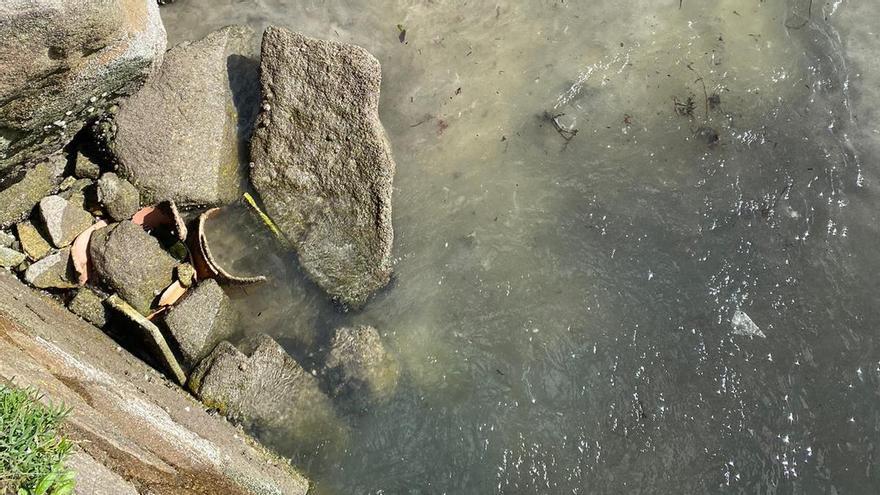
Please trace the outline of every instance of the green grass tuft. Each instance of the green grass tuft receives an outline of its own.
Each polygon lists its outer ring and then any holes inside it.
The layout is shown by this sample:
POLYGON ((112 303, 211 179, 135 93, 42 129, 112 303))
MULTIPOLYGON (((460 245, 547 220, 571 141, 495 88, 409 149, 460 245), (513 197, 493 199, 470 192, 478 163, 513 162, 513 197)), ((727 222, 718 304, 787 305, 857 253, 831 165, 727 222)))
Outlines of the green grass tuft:
POLYGON ((0 495, 68 495, 73 493, 74 483, 74 473, 64 467, 64 462, 73 447, 72 442, 60 435, 57 429, 70 410, 63 406, 40 403, 41 396, 35 391, 30 389, 24 390, 0 385, 0 495))

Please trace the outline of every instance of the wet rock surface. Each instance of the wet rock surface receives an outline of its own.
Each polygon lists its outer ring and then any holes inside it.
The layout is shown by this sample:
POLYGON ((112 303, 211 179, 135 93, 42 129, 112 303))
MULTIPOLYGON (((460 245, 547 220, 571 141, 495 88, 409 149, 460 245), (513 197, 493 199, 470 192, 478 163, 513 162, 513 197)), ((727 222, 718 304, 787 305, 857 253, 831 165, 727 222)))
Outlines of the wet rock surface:
POLYGON ((247 425, 257 425, 261 428, 270 428, 282 431, 293 438, 320 437, 335 417, 329 399, 320 391, 317 379, 305 370, 269 336, 261 335, 248 339, 240 345, 241 351, 227 341, 221 342, 209 356, 203 360, 190 377, 188 387, 209 407, 216 408, 232 419, 247 425))
POLYGON ((210 34, 200 41, 183 43, 171 49, 166 55, 161 68, 136 95, 121 104, 115 120, 117 131, 111 147, 120 167, 120 174, 130 180, 141 192, 145 203, 173 200, 182 206, 230 203, 238 198, 240 187, 240 136, 250 128, 258 101, 259 90, 256 80, 256 63, 247 60, 254 33, 247 27, 228 27, 210 34))
POLYGON ((117 292, 138 311, 144 314, 149 312, 153 301, 159 293, 171 284, 177 261, 164 250, 156 239, 143 230, 143 228, 129 221, 124 221, 94 232, 89 243, 88 252, 97 279, 110 290, 117 292))
POLYGON ((389 144, 378 116, 378 108, 381 73, 378 61, 364 49, 356 46, 309 38, 274 26, 264 32, 261 60, 262 109, 252 141, 251 159, 252 163, 251 179, 269 214, 297 251, 302 266, 312 279, 331 296, 350 306, 361 306, 372 293, 386 285, 391 274, 390 257, 393 234, 391 222, 391 199, 394 165, 389 144))
POLYGON ((395 390, 399 377, 399 366, 395 359, 385 350, 378 331, 370 326, 359 326, 338 328, 330 344, 330 350, 325 365, 333 396, 351 399, 357 408, 366 407, 370 400, 379 400, 388 398, 395 390))
POLYGON ((222 341, 230 337, 235 329, 236 315, 230 304, 230 300, 215 280, 209 279, 200 283, 189 291, 180 301, 169 310, 164 319, 170 335, 181 356, 181 363, 184 369, 192 369, 222 341))
POLYGON ((116 221, 120 221, 131 218, 140 208, 140 196, 138 190, 129 182, 121 178, 115 173, 109 172, 102 175, 97 184, 97 198, 110 218, 116 221))
POLYGON ((70 258, 70 248, 63 248, 63 249, 53 252, 32 264, 26 270, 24 276, 26 281, 34 287, 42 289, 67 289, 77 287, 76 276, 73 269, 70 258))
POLYGON ((82 232, 90 227, 94 221, 92 215, 73 202, 68 201, 60 196, 54 195, 43 198, 39 204, 39 212, 50 241, 57 248, 66 247, 82 232))
POLYGON ((6 180, 0 180, 0 223, 0 228, 4 228, 27 217, 34 206, 41 198, 53 192, 58 188, 66 162, 62 154, 54 154, 32 166, 19 178, 6 177, 6 180))
POLYGON ((67 143, 87 119, 97 114, 98 110, 115 97, 130 94, 139 86, 161 58, 166 46, 166 35, 155 3, 142 0, 32 0, 27 2, 1 2, 0 10, 0 60, 5 68, 0 79, 0 145, 0 179, 21 169, 24 163, 57 150, 67 143))

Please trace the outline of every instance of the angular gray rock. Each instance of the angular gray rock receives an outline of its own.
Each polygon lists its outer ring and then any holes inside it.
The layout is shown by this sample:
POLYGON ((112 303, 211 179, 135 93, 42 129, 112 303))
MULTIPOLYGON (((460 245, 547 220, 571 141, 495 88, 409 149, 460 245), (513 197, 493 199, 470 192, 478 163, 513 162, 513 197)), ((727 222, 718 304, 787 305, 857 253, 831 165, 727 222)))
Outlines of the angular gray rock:
POLYGON ((105 300, 106 305, 112 310, 134 324, 140 338, 147 344, 149 352, 165 366, 167 372, 182 386, 186 383, 186 375, 170 348, 163 334, 154 324, 116 294, 113 294, 105 300))
POLYGON ((120 221, 129 219, 140 209, 140 196, 138 190, 129 182, 120 178, 115 173, 109 172, 102 175, 97 184, 97 199, 103 206, 108 215, 115 221, 120 221))
POLYGON ((228 297, 214 279, 207 279, 188 291, 179 302, 167 312, 164 321, 172 340, 176 345, 181 357, 181 363, 185 370, 192 369, 222 341, 230 337, 235 330, 236 316, 228 297))
POLYGON ((66 247, 81 233, 94 223, 94 217, 80 206, 57 195, 41 198, 39 205, 39 212, 50 241, 57 248, 66 247))
POLYGON ((143 228, 129 221, 124 221, 93 232, 89 244, 88 253, 96 276, 100 283, 112 291, 117 292, 132 306, 143 314, 148 314, 156 296, 171 284, 177 261, 164 250, 156 239, 143 230, 143 228))
POLYGON ((24 277, 26 282, 37 288, 44 289, 65 289, 77 287, 76 278, 70 258, 70 248, 64 248, 50 254, 35 262, 26 269, 24 277))
POLYGON ((16 225, 16 229, 21 247, 31 260, 39 260, 48 254, 52 249, 49 243, 32 223, 28 222, 23 222, 16 225))
POLYGON ((0 68, 0 133, 0 183, 4 176, 18 173, 26 162, 53 152, 64 146, 85 122, 118 96, 130 94, 137 89, 161 58, 166 46, 166 34, 155 2, 147 0, 5 0, 0 3, 0 68))
POLYGON ((107 311, 103 301, 104 299, 92 290, 87 287, 81 287, 76 292, 74 296, 67 303, 68 308, 75 314, 92 324, 98 327, 102 327, 106 325, 107 321, 107 311))
POLYGON ((372 293, 386 285, 391 273, 390 259, 393 236, 391 221, 392 180, 395 166, 388 141, 378 115, 381 75, 379 62, 362 47, 314 39, 276 27, 268 27, 263 36, 261 59, 262 110, 252 139, 251 158, 252 164, 251 179, 269 214, 297 251, 302 267, 315 282, 334 298, 350 306, 361 306, 372 293))
POLYGON ((362 406, 373 400, 387 399, 395 391, 399 377, 399 364, 385 349, 377 330, 370 326, 338 328, 330 344, 330 350, 325 364, 333 395, 339 397, 344 396, 354 400, 355 404, 362 406))
POLYGON ((10 269, 16 267, 26 260, 26 255, 16 250, 4 246, 0 246, 0 267, 10 269))
POLYGON ((246 425, 276 430, 298 441, 327 440, 340 433, 330 401, 320 390, 317 379, 305 370, 271 338, 265 335, 249 338, 241 344, 241 351, 227 341, 221 342, 208 357, 203 360, 190 376, 188 386, 206 406, 216 408, 231 419, 246 425))
POLYGON ((0 231, 0 246, 5 247, 11 247, 16 240, 16 237, 12 234, 4 231, 0 231))
MULTIPOLYGON (((28 170, 19 178, 8 175, 0 181, 0 228, 4 228, 27 217, 34 206, 41 198, 55 191, 59 186, 66 162, 62 154, 54 154, 32 166, 28 165, 28 170)), ((2 127, 0 127, 0 144, 2 144, 2 127)))
POLYGON ((200 41, 182 43, 169 50, 160 69, 135 96, 121 103, 115 121, 117 128, 115 139, 110 146, 119 164, 119 173, 133 183, 141 192, 145 205, 171 199, 181 206, 225 204, 238 199, 242 177, 240 154, 241 138, 250 132, 259 97, 256 62, 248 62, 246 57, 251 51, 253 32, 249 27, 231 26, 212 33, 200 41))

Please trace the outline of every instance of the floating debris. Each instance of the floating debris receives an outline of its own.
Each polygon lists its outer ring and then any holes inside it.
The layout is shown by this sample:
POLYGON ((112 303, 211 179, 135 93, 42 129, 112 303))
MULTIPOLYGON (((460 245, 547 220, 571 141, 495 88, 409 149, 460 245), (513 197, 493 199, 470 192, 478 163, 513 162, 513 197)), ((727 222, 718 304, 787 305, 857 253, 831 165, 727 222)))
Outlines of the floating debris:
POLYGON ((216 278, 220 281, 234 285, 247 285, 266 281, 266 276, 243 276, 233 275, 220 266, 212 254, 209 245, 205 231, 205 224, 207 220, 219 212, 221 208, 213 208, 204 212, 198 219, 198 232, 197 241, 200 258, 196 263, 196 268, 201 274, 200 278, 216 278))
POLYGON ((733 332, 736 335, 766 338, 766 336, 747 314, 741 310, 737 310, 734 314, 731 321, 733 332))
POLYGON ((281 235, 280 231, 275 223, 271 219, 268 215, 261 210, 254 199, 249 193, 245 192, 243 195, 245 202, 255 211, 265 224, 272 232, 276 237, 280 237, 281 235))

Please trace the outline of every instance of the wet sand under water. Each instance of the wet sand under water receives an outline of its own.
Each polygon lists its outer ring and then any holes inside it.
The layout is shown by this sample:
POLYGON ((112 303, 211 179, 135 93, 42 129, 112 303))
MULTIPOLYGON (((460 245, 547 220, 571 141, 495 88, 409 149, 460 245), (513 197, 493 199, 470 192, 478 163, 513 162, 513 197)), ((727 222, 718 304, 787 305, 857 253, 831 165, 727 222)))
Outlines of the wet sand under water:
POLYGON ((391 400, 360 415, 338 417, 339 439, 315 446, 261 431, 267 443, 296 459, 314 478, 316 493, 837 493, 875 493, 880 485, 880 349, 878 185, 880 70, 874 67, 880 6, 868 2, 721 0, 716 2, 627 0, 505 2, 182 0, 162 10, 172 44, 230 23, 279 24, 310 35, 360 44, 376 55, 383 66, 382 116, 395 151, 395 279, 361 312, 341 312, 298 273, 294 257, 279 251, 248 218, 233 210, 210 227, 223 238, 225 252, 237 270, 275 274, 270 284, 233 294, 247 322, 242 332, 267 332, 278 338, 292 354, 310 367, 331 329, 342 324, 373 324, 402 363, 401 383, 391 400))

